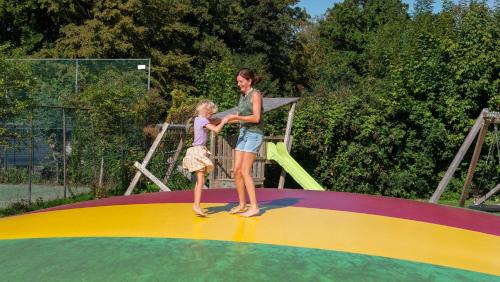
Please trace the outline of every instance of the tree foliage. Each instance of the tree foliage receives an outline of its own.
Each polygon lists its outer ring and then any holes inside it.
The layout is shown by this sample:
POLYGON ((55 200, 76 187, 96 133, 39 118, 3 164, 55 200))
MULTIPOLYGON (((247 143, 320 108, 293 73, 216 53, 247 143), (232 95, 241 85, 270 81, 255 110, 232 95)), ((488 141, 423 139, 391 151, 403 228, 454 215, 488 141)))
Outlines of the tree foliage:
POLYGON ((25 64, 21 64, 5 59, 7 45, 0 45, 0 70, 4 70, 0 74, 0 146, 8 146, 7 138, 18 138, 7 132, 6 128, 12 120, 27 120, 28 118, 26 114, 33 97, 33 90, 37 84, 37 81, 30 76, 30 70, 25 64))
MULTIPOLYGON (((353 2, 346 1, 333 7, 325 19, 316 26, 322 33, 319 39, 327 43, 316 45, 318 55, 322 57, 330 57, 332 62, 344 62, 320 67, 318 78, 311 86, 314 91, 303 102, 293 134, 306 137, 298 140, 295 151, 305 159, 315 159, 309 164, 319 179, 328 187, 338 190, 380 194, 402 197, 428 197, 439 181, 475 119, 483 108, 488 107, 492 110, 498 110, 499 81, 499 22, 494 13, 483 5, 476 4, 463 8, 456 6, 439 14, 419 13, 413 18, 395 16, 390 11, 398 10, 385 5, 393 1, 376 1, 379 6, 388 8, 373 10, 384 15, 370 14, 372 18, 383 18, 387 20, 373 28, 349 28, 347 21, 358 27, 360 22, 367 23, 362 7, 353 2), (318 97, 315 93, 323 93, 322 102, 318 103, 318 97)), ((499 179, 497 169, 482 175, 490 189, 499 179)), ((462 180, 465 172, 464 168, 455 175, 462 180)), ((454 182, 456 188, 461 184, 454 182)))

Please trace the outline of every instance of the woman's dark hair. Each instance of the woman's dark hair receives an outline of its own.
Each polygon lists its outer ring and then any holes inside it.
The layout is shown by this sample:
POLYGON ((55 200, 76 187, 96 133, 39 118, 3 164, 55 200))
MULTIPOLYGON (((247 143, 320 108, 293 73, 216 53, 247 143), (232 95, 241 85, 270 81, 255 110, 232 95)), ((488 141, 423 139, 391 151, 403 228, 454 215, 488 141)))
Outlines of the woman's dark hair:
POLYGON ((261 76, 256 75, 254 71, 250 69, 246 68, 241 68, 237 73, 236 77, 239 75, 247 80, 251 80, 252 81, 251 85, 253 86, 259 83, 263 80, 263 77, 261 76))

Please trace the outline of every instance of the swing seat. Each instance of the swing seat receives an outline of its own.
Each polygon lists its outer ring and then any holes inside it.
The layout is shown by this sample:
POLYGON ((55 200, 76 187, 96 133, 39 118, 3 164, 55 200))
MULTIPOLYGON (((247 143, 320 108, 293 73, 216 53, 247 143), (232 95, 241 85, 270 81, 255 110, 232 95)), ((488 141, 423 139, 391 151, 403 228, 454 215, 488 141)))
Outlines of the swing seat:
POLYGON ((481 211, 488 212, 500 212, 500 205, 488 204, 482 204, 478 205, 470 205, 468 208, 481 211))

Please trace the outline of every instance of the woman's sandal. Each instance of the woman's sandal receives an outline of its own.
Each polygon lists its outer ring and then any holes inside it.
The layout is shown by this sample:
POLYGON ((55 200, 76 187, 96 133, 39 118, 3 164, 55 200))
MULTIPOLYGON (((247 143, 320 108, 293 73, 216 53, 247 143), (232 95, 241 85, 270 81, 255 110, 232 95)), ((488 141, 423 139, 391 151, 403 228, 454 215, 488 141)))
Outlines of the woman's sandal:
POLYGON ((229 214, 236 214, 245 212, 247 209, 248 208, 244 207, 237 206, 230 209, 229 214))

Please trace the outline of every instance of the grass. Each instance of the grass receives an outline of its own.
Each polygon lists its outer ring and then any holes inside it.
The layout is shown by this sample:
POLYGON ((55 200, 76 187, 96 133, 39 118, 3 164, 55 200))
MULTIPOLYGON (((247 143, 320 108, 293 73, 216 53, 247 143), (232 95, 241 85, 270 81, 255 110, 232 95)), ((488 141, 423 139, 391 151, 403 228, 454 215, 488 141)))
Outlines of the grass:
MULTIPOLYGON (((444 197, 439 200, 438 204, 461 208, 466 208, 467 210, 470 205, 473 205, 474 199, 469 199, 465 201, 464 207, 460 207, 459 205, 459 201, 460 195, 456 194, 458 195, 452 195, 454 196, 447 195, 447 197, 444 197)), ((485 204, 490 205, 500 205, 500 198, 496 196, 496 198, 489 199, 489 200, 485 202, 485 204)), ((429 199, 418 199, 418 201, 428 202, 429 199)), ((496 212, 489 212, 487 213, 498 215, 500 216, 500 213, 496 212)))
POLYGON ((84 201, 91 200, 94 198, 90 192, 92 190, 88 187, 71 187, 71 190, 78 195, 76 195, 63 198, 64 192, 64 187, 59 185, 54 185, 32 184, 32 200, 31 205, 28 201, 28 189, 26 184, 0 184, 0 217, 10 216, 47 208, 67 204, 84 201))
MULTIPOLYGON (((27 200, 27 186, 24 184, 0 184, 0 217, 10 216, 47 208, 95 199, 96 197, 89 187, 71 187, 78 195, 66 198, 62 198, 64 189, 62 186, 46 185, 37 185, 33 184, 32 195, 32 199, 36 199, 30 205, 27 200)), ((191 182, 183 177, 174 174, 169 183, 169 187, 175 190, 182 190, 175 187, 192 187, 191 182)), ((147 182, 146 185, 137 186, 134 193, 143 193, 158 192, 159 188, 155 185, 147 182)), ((123 195, 124 189, 110 189, 105 196, 108 197, 123 195)))
POLYGON ((94 199, 93 195, 87 193, 79 195, 71 197, 55 199, 44 201, 43 199, 39 198, 30 205, 27 200, 23 200, 19 201, 12 204, 6 208, 0 209, 0 217, 10 216, 24 213, 52 207, 57 206, 79 202, 86 201, 94 199))
MULTIPOLYGON (((28 200, 28 184, 0 184, 0 208, 4 208, 10 205, 15 202, 18 202, 24 200, 28 200)), ((45 201, 63 198, 64 194, 64 187, 61 185, 37 184, 32 184, 32 199, 36 199, 40 198, 45 201)), ((90 187, 77 186, 75 187, 69 187, 73 194, 78 194, 88 193, 91 191, 90 187)))

